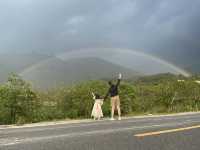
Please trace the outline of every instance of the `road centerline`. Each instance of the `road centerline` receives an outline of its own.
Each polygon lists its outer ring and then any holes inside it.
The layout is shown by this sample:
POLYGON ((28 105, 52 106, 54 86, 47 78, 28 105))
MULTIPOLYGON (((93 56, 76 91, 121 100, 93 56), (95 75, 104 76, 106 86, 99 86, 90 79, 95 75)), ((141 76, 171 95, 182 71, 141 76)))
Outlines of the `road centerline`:
POLYGON ((197 126, 192 126, 183 128, 179 128, 164 130, 152 132, 148 132, 134 135, 136 137, 145 137, 149 136, 158 135, 169 133, 177 132, 186 131, 188 130, 200 128, 200 125, 195 125, 197 126))
MULTIPOLYGON (((18 138, 17 140, 13 139, 4 139, 6 140, 1 143, 0 142, 0 147, 12 145, 16 145, 26 143, 31 143, 41 141, 46 141, 54 139, 65 138, 71 138, 85 136, 90 136, 98 134, 99 135, 108 134, 118 132, 133 131, 141 130, 146 129, 161 127, 167 127, 181 125, 185 125, 189 123, 194 123, 197 121, 192 121, 192 122, 190 120, 179 123, 174 123, 154 124, 143 126, 132 126, 124 128, 108 129, 105 130, 105 129, 98 130, 86 131, 75 133, 69 133, 65 134, 53 135, 37 137, 26 137, 18 138)), ((199 124, 199 121, 198 122, 199 124)))

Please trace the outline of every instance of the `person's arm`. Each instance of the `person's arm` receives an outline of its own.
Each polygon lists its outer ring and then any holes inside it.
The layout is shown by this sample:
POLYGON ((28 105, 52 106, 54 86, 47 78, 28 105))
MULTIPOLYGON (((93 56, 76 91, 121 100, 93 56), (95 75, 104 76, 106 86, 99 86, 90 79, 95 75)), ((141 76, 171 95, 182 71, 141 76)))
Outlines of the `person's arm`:
POLYGON ((116 86, 118 87, 120 84, 121 79, 118 79, 117 82, 116 86))
POLYGON ((122 79, 122 74, 120 73, 118 78, 116 86, 118 87, 120 85, 121 77, 122 79))
POLYGON ((104 98, 105 101, 108 97, 110 93, 110 89, 109 89, 105 97, 104 98))
POLYGON ((92 94, 94 101, 96 99, 95 95, 92 91, 91 95, 92 94))

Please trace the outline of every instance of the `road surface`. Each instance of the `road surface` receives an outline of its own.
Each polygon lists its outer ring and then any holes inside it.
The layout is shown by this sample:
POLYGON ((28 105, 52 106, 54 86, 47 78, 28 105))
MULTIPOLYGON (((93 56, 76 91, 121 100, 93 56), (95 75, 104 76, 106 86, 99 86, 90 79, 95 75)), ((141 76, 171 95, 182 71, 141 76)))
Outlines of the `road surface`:
POLYGON ((200 150, 200 113, 196 113, 194 114, 189 114, 169 116, 152 117, 138 118, 132 118, 124 119, 120 121, 111 121, 107 120, 99 121, 95 121, 76 123, 72 123, 53 125, 49 125, 37 127, 9 128, 0 128, 0 150, 200 150))

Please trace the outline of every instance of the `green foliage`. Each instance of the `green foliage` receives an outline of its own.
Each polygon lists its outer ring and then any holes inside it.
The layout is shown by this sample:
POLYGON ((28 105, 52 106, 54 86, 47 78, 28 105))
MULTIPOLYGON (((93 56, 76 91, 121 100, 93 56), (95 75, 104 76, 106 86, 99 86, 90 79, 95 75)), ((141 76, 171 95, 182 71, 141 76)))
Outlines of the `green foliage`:
MULTIPOLYGON (((107 85, 105 82, 101 81, 89 81, 73 86, 74 87, 69 87, 66 91, 65 96, 63 100, 60 104, 60 108, 65 115, 66 116, 70 118, 79 118, 84 117, 89 118, 91 113, 92 108, 94 103, 94 101, 92 98, 91 92, 94 92, 99 94, 102 96, 104 96, 107 91, 107 85)), ((103 106, 104 115, 109 113, 108 103, 107 100, 103 106)))
POLYGON ((126 83, 122 83, 120 86, 120 95, 119 93, 120 97, 121 107, 122 114, 128 114, 136 110, 137 108, 136 109, 135 96, 135 89, 133 85, 126 83))
POLYGON ((9 78, 6 84, 1 86, 0 89, 0 122, 8 124, 13 123, 17 123, 32 122, 34 119, 34 114, 35 106, 34 104, 36 99, 36 95, 31 89, 29 84, 28 84, 18 76, 13 74, 9 77, 9 78))
MULTIPOLYGON (((32 90, 31 86, 20 77, 14 74, 9 77, 7 82, 0 86, 0 124, 12 124, 17 123, 17 124, 43 121, 59 119, 74 118, 90 118, 91 113, 94 102, 92 98, 91 92, 97 93, 101 96, 104 97, 109 87, 106 81, 87 81, 68 87, 62 87, 45 91, 36 91, 32 90)), ((140 78, 137 82, 129 82, 125 81, 120 84, 119 92, 121 103, 121 109, 123 115, 142 113, 157 113, 193 111, 198 111, 200 108, 200 84, 194 83, 194 77, 186 79, 181 76, 175 76, 167 74, 153 76, 140 78), (178 82, 179 78, 185 82, 178 82)), ((102 107, 104 116, 110 116, 110 97, 104 101, 104 105, 102 107)))
POLYGON ((138 110, 137 111, 141 112, 156 113, 177 112, 191 111, 195 111, 199 110, 200 96, 200 85, 190 80, 186 80, 183 82, 179 82, 176 80, 164 80, 161 82, 156 83, 158 84, 144 84, 144 83, 136 85, 137 92, 136 93, 136 102, 138 106, 138 110))

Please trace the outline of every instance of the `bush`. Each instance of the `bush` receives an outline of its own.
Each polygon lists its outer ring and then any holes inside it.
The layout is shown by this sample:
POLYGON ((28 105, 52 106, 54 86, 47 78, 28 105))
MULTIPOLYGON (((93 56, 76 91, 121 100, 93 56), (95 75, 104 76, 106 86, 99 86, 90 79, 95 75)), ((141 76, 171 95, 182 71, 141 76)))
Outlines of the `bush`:
MULTIPOLYGON (((65 115, 66 117, 73 118, 79 118, 84 117, 89 118, 91 114, 92 106, 93 108, 94 101, 92 98, 91 92, 95 92, 101 94, 99 95, 104 96, 107 90, 106 85, 106 83, 102 81, 87 81, 89 82, 84 82, 79 84, 72 87, 67 88, 64 99, 62 101, 60 104, 60 108, 65 115)), ((103 106, 103 110, 105 114, 108 114, 108 104, 107 100, 103 106)))
POLYGON ((34 119, 34 114, 36 99, 36 95, 31 89, 29 84, 28 84, 18 76, 13 74, 13 75, 10 76, 6 84, 1 86, 0 89, 0 118, 1 124, 8 124, 22 122, 32 122, 34 119))
MULTIPOLYGON (((0 124, 19 124, 51 120, 70 118, 90 118, 91 113, 94 102, 92 98, 91 92, 97 93, 101 96, 104 97, 107 92, 109 87, 106 81, 88 81, 77 84, 70 87, 63 87, 46 91, 33 91, 30 85, 18 76, 13 74, 8 79, 7 83, 0 85, 0 124)), ((178 82, 175 79, 171 80, 162 78, 161 81, 156 79, 156 84, 149 82, 145 83, 145 79, 143 82, 135 82, 135 85, 127 82, 121 82, 119 89, 119 94, 121 102, 121 110, 123 115, 137 113, 160 113, 173 112, 196 111, 200 110, 200 85, 190 80, 186 80, 185 82, 178 82)), ((102 107, 104 116, 110 116, 110 112, 111 108, 110 103, 110 97, 104 101, 104 105, 102 107)))

